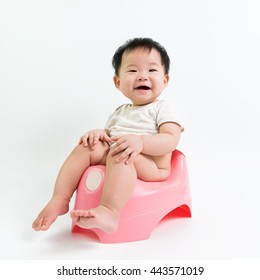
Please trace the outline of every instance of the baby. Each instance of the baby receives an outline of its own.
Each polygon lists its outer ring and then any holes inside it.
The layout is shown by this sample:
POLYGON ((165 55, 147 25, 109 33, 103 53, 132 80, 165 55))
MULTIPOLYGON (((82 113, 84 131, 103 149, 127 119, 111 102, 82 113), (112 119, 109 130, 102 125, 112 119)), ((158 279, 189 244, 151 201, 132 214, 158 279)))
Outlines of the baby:
POLYGON ((57 177, 52 198, 40 213, 32 225, 34 230, 47 230, 57 217, 68 212, 70 200, 77 187, 79 181, 86 168, 93 165, 106 165, 105 181, 100 205, 93 209, 72 210, 70 214, 77 225, 83 228, 98 228, 111 234, 117 230, 121 212, 134 191, 137 178, 146 181, 164 181, 171 173, 171 155, 178 143, 183 129, 168 102, 157 100, 169 82, 169 74, 170 60, 166 51, 159 43, 149 38, 135 38, 128 41, 117 50, 113 57, 113 66, 115 70, 114 81, 115 87, 132 102, 121 106, 110 116, 104 129, 91 130, 82 136, 78 144, 63 164, 57 177))

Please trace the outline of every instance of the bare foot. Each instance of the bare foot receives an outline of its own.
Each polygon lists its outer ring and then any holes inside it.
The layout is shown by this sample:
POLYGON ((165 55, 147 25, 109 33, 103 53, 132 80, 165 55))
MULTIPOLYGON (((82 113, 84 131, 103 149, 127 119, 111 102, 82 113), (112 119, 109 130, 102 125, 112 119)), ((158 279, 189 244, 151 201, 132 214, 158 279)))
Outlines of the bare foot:
POLYGON ((93 209, 87 210, 72 210, 70 214, 72 219, 75 220, 76 223, 79 227, 87 229, 94 228, 98 228, 105 232, 110 233, 112 233, 116 231, 118 227, 119 219, 119 214, 102 205, 99 205, 99 206, 93 209))
POLYGON ((68 201, 55 198, 52 198, 48 204, 46 206, 40 213, 37 218, 33 223, 32 226, 35 231, 40 231, 38 230, 47 231, 50 226, 57 218, 60 215, 67 213, 69 209, 69 205, 68 201))

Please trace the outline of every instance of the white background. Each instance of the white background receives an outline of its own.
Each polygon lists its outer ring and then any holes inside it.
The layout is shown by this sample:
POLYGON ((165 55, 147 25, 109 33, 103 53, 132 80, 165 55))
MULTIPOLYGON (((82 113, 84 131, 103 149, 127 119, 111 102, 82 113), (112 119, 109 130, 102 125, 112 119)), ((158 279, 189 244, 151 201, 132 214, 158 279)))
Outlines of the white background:
POLYGON ((225 259, 260 259, 260 234, 259 215, 260 211, 259 136, 260 51, 260 5, 258 0, 187 0, 183 1, 171 0, 133 0, 129 1, 113 0, 74 0, 30 1, 0 0, 0 177, 1 194, 0 199, 1 226, 0 237, 0 259, 225 259), (111 59, 117 47, 131 37, 150 37, 160 42, 167 49, 172 61, 170 84, 162 97, 171 101, 176 105, 183 119, 185 129, 179 148, 187 155, 193 202, 193 219, 177 219, 164 221, 157 226, 149 240, 124 244, 102 244, 86 237, 72 235, 70 231, 71 222, 68 215, 60 217, 48 232, 34 232, 31 228, 31 223, 50 198, 57 173, 62 163, 84 132, 90 129, 103 127, 107 117, 116 107, 127 100, 115 89, 112 81, 113 73, 111 59))

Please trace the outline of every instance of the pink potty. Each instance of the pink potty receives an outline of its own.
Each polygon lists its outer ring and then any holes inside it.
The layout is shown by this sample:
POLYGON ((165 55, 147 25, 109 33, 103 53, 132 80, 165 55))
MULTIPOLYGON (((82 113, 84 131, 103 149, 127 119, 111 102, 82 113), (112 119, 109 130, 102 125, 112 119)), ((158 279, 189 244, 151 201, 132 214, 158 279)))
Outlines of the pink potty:
MULTIPOLYGON (((95 233, 102 243, 114 243, 127 242, 148 239, 155 226, 169 213, 174 211, 178 216, 191 217, 191 200, 188 176, 185 156, 180 151, 176 150, 172 154, 172 170, 171 174, 167 180, 160 182, 146 182, 138 179, 135 191, 132 197, 126 205, 121 214, 119 228, 115 233, 110 234, 95 228, 91 229, 82 229, 74 223, 72 225, 72 232, 83 233, 87 234, 90 230, 95 233)), ((74 209, 87 209, 96 207, 99 203, 101 196, 104 180, 106 167, 100 165, 90 167, 85 171, 80 181, 78 186, 75 205, 74 209)))

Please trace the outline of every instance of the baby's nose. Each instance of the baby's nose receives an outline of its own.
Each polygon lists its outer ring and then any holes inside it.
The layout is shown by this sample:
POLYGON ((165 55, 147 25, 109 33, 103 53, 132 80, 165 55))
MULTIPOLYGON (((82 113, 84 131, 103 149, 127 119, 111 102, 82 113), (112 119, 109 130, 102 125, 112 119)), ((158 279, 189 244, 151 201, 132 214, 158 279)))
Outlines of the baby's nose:
POLYGON ((146 74, 141 74, 138 76, 138 80, 141 81, 148 80, 148 78, 146 74))

